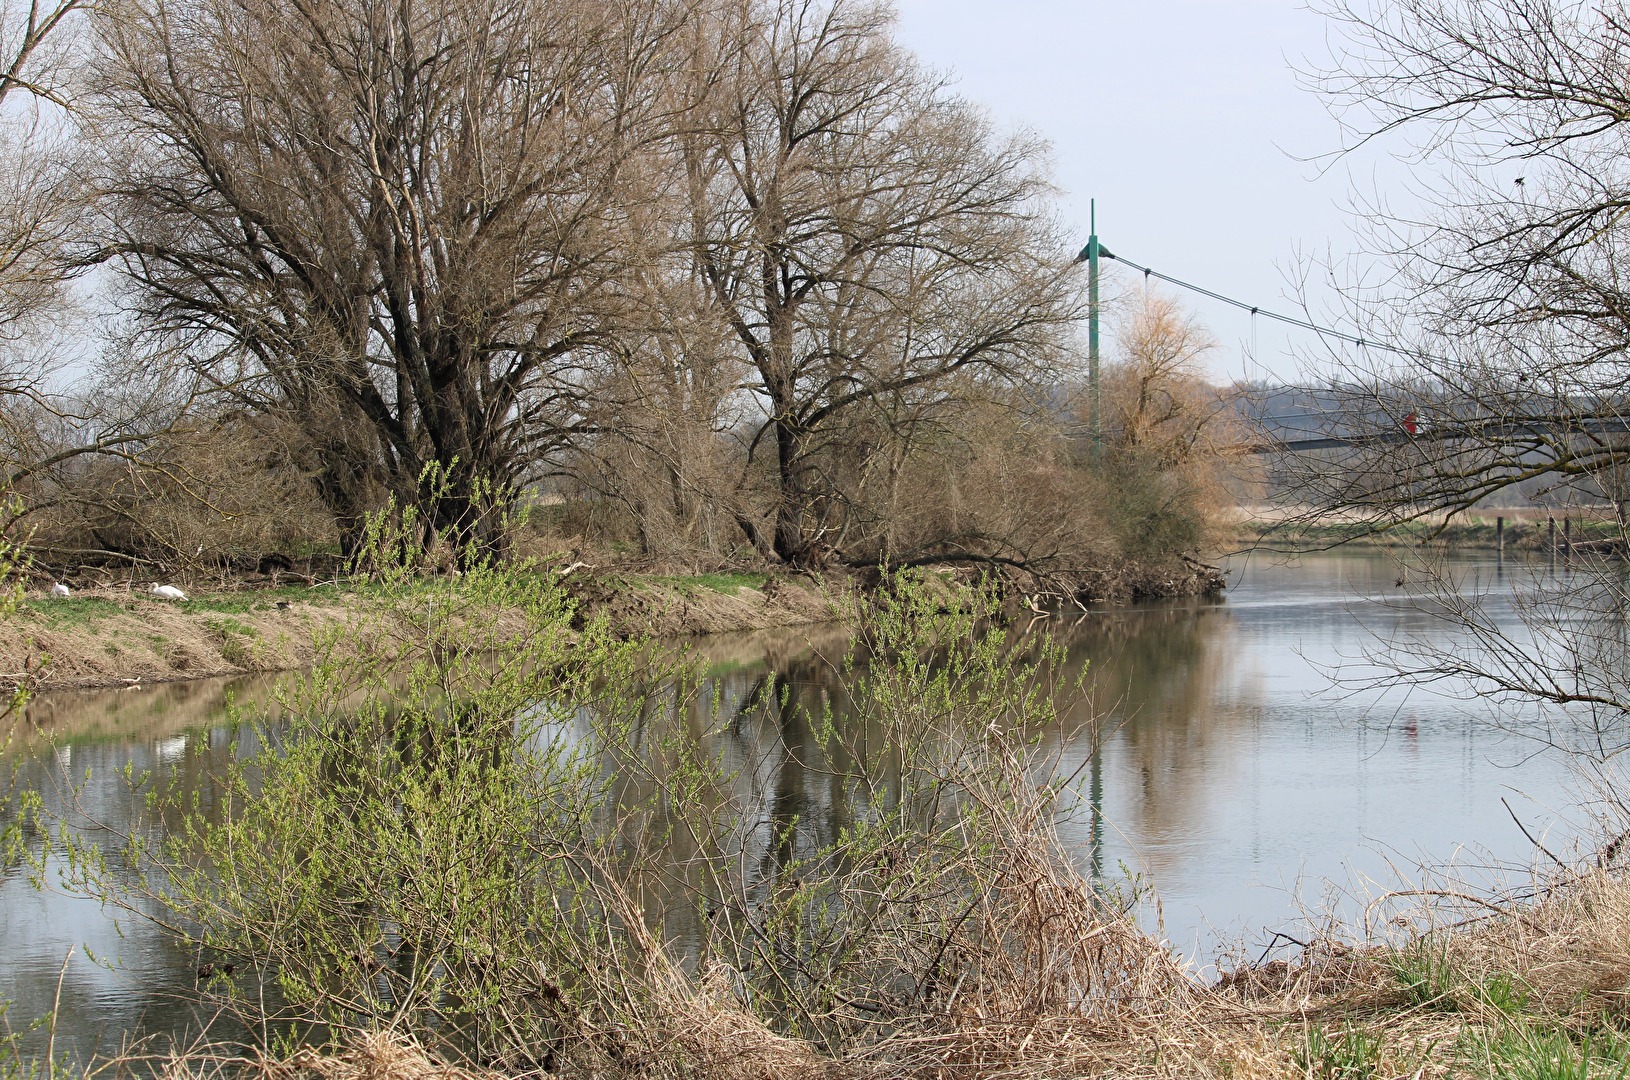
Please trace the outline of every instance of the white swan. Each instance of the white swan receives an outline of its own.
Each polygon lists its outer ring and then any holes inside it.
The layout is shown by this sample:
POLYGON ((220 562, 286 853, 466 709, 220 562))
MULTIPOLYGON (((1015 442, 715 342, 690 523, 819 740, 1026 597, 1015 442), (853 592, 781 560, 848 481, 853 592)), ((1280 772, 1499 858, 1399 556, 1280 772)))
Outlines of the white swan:
POLYGON ((166 584, 162 585, 155 582, 151 585, 150 592, 155 596, 161 599, 175 601, 188 601, 187 595, 181 589, 166 584))
POLYGON ((68 598, 72 595, 69 587, 60 582, 55 582, 50 589, 50 595, 57 598, 68 598))

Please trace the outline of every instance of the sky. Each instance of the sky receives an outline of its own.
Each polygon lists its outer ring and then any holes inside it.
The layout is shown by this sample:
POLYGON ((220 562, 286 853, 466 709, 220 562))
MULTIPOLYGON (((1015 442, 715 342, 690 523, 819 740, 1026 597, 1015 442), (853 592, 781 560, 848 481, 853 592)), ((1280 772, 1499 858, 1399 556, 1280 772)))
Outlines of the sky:
MULTIPOLYGON (((1316 95, 1300 85, 1294 69, 1328 56, 1325 21, 1297 0, 1005 0, 896 0, 899 39, 929 66, 953 74, 957 92, 987 108, 1000 130, 1028 127, 1051 141, 1066 221, 1075 223, 1083 246, 1089 233, 1089 199, 1096 199, 1099 240, 1115 254, 1265 309, 1302 315, 1291 284, 1308 258, 1342 260, 1357 248, 1348 211, 1352 191, 1386 193, 1383 177, 1402 173, 1379 155, 1312 161, 1341 147, 1341 132, 1316 95)), ((1250 314, 1188 294, 1181 296, 1220 344, 1209 360, 1213 379, 1295 375, 1294 347, 1317 346, 1306 332, 1284 330, 1250 314)), ((1318 270, 1310 296, 1316 312, 1330 299, 1318 270)), ((1142 276, 1122 271, 1121 292, 1142 293, 1142 276)))

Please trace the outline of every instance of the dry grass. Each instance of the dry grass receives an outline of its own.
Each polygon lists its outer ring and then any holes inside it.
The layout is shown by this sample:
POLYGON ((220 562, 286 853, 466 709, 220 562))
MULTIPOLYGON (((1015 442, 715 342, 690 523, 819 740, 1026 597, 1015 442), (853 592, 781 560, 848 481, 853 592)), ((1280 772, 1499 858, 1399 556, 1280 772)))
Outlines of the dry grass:
POLYGON ((12 680, 26 672, 30 685, 38 690, 115 686, 293 668, 311 662, 313 638, 345 615, 338 599, 318 589, 280 609, 273 598, 246 611, 213 611, 207 603, 175 605, 121 587, 81 591, 67 601, 38 600, 0 621, 0 676, 12 680))
MULTIPOLYGON (((1593 1024, 1605 1016, 1624 1016, 1630 1003, 1630 886, 1620 873, 1595 869, 1543 886, 1540 897, 1529 904, 1508 906, 1473 928, 1434 935, 1463 987, 1473 990, 1455 1003, 1472 1012, 1482 1005, 1474 990, 1506 978, 1514 981, 1527 1009, 1569 1024, 1593 1024)), ((1483 905, 1476 900, 1445 912, 1461 919, 1490 914, 1473 910, 1483 905)))
POLYGON ((448 1064, 435 1058, 411 1037, 389 1032, 358 1033, 342 1048, 330 1051, 304 1049, 285 1059, 246 1058, 209 1052, 173 1053, 155 1060, 130 1055, 118 1063, 132 1073, 146 1072, 163 1080, 204 1080, 225 1076, 263 1080, 488 1080, 500 1074, 448 1064))
POLYGON ((1630 883, 1621 874, 1595 869, 1536 882, 1518 899, 1498 899, 1449 887, 1399 894, 1385 899, 1410 901, 1413 925, 1428 927, 1400 943, 1351 946, 1323 943, 1294 963, 1276 962, 1231 973, 1204 995, 1203 1025, 1218 1030, 1230 998, 1239 1004, 1239 1018, 1261 1046, 1254 1071, 1240 1072, 1242 1042, 1217 1047, 1236 1058, 1229 1075, 1434 1078, 1456 1076, 1593 1077, 1630 1075, 1630 1043, 1623 1034, 1630 1017, 1630 883), (1337 1067, 1350 1058, 1362 1058, 1363 1066, 1337 1067))
MULTIPOLYGON (((323 632, 345 622, 372 603, 364 590, 330 587, 218 593, 195 590, 193 602, 182 605, 151 599, 136 585, 79 589, 69 601, 40 597, 0 621, 0 685, 25 680, 37 691, 127 686, 301 668, 316 658, 313 643, 323 632)), ((805 580, 771 579, 760 587, 690 587, 682 580, 616 576, 568 581, 586 618, 605 616, 617 632, 629 636, 669 636, 748 631, 854 619, 854 600, 846 585, 827 587, 805 580)))
MULTIPOLYGON (((604 1062, 595 1075, 710 1080, 885 1078, 1012 1080, 1055 1077, 1376 1080, 1475 1076, 1588 1077, 1624 1075, 1627 1041, 1618 1034, 1630 992, 1630 883, 1607 872, 1586 873, 1550 886, 1539 900, 1491 909, 1483 899, 1438 896, 1435 915, 1453 923, 1399 946, 1318 945, 1294 962, 1277 961, 1232 971, 1216 986, 1201 985, 1166 948, 1126 919, 1109 917, 1085 884, 1021 840, 1012 875, 993 891, 960 943, 986 946, 975 964, 982 977, 859 1049, 836 1055, 772 1030, 739 1001, 725 969, 686 974, 656 938, 645 938, 649 978, 661 985, 638 1030, 622 1030, 616 1063, 604 1062), (1404 977, 1410 962, 1424 954, 1441 963, 1442 995, 1422 998, 1404 977), (1570 1047, 1580 1055, 1581 1071, 1568 1072, 1570 1047), (1466 925, 1462 905, 1487 917, 1466 925)), ((269 1080, 479 1080, 493 1077, 550 1075, 537 1070, 487 1070, 448 1064, 405 1035, 365 1031, 328 1050, 307 1049, 279 1061, 200 1053, 171 1055, 156 1072, 174 1080, 231 1076, 269 1080)))
MULTIPOLYGON (((1000 1080, 1036 1077, 1377 1079, 1490 1075, 1566 1080, 1629 1075, 1630 886, 1609 857, 1532 882, 1505 899, 1443 883, 1381 898, 1373 910, 1392 916, 1368 942, 1316 941, 1295 958, 1237 967, 1212 986, 1141 926, 1130 903, 1082 874, 1054 830, 1056 804, 1022 733, 1049 713, 1023 692, 1033 675, 1015 676, 1012 652, 979 648, 958 668, 901 661, 850 677, 849 692, 873 706, 891 753, 866 757, 859 728, 819 727, 827 763, 846 753, 855 784, 883 775, 892 794, 828 845, 782 865, 787 878, 760 890, 757 875, 723 876, 748 863, 749 848, 708 826, 721 812, 701 769, 671 762, 659 728, 646 728, 637 744, 615 743, 619 771, 642 769, 666 808, 690 808, 692 820, 623 813, 586 846, 550 839, 537 853, 552 863, 561 849, 582 866, 568 880, 575 909, 545 933, 490 938, 512 964, 470 966, 485 1002, 462 1033, 442 1022, 458 1002, 427 996, 415 1022, 394 996, 364 1014, 386 973, 323 963, 322 979, 355 978, 364 988, 324 1022, 355 1025, 350 1037, 273 1062, 207 1052, 176 1054, 163 1071, 172 1076, 375 1078, 577 1075, 609 1079, 738 1080, 799 1077, 1000 1080), (698 836, 724 837, 697 948, 662 936, 661 897, 641 874, 672 869, 665 853, 644 867, 631 860, 646 836, 655 854, 675 821, 698 836)), ((352 805, 276 800, 269 821, 292 823, 353 820, 352 805)), ((885 611, 868 630, 878 651, 933 631, 885 611)), ((243 940, 238 965, 266 975, 297 956, 243 940)), ((419 941, 453 937, 440 908, 403 908, 419 941)), ((425 848, 414 847, 385 875, 372 863, 356 868, 357 882, 395 878, 423 865, 425 848)), ((305 866, 301 843, 268 845, 291 858, 270 864, 278 879, 305 866)), ((495 799, 534 773, 525 769, 492 776, 495 799)), ((309 789, 299 754, 280 793, 309 789)), ((726 818, 757 821, 758 805, 742 795, 726 818)), ((562 893, 519 894, 516 911, 534 910, 562 893)), ((340 828, 310 833, 313 843, 354 835, 340 828)), ((940 601, 927 591, 905 595, 925 611, 940 601)), ((514 812, 530 823, 539 804, 520 801, 514 812)), ((538 875, 522 865, 515 878, 530 888, 538 875)), ((490 908, 487 892, 456 911, 490 908)), ((792 697, 771 700, 783 724, 792 697)), ((441 889, 448 875, 433 869, 425 883, 441 889)), ((440 971, 464 961, 449 949, 440 971)))

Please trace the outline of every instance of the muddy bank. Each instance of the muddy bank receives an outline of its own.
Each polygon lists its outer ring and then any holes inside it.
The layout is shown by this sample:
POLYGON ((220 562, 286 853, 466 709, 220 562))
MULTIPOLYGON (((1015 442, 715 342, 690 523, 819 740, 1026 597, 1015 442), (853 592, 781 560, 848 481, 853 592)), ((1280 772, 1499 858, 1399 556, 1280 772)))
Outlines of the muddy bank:
MULTIPOLYGON (((361 589, 332 584, 234 592, 195 592, 183 603, 165 602, 135 589, 108 587, 82 590, 66 600, 35 594, 0 624, 0 678, 44 691, 127 686, 287 670, 311 664, 319 634, 341 628, 379 602, 361 589)), ((714 576, 695 579, 608 576, 567 582, 585 620, 604 616, 622 636, 673 636, 749 631, 844 620, 854 615, 854 594, 844 582, 827 583, 806 579, 714 576)), ((471 613, 479 618, 504 618, 506 612, 471 613)))
MULTIPOLYGON (((233 591, 194 591, 187 602, 167 602, 128 585, 85 588, 62 600, 36 590, 15 614, 0 622, 0 680, 44 691, 129 686, 290 670, 311 664, 318 636, 344 627, 379 603, 362 584, 330 583, 233 591)), ((608 574, 574 577, 563 583, 577 604, 580 620, 605 618, 619 635, 670 638, 853 622, 864 584, 841 574, 819 579, 803 575, 723 574, 678 577, 608 574)), ((1015 598, 1059 606, 1069 603, 1116 603, 1219 592, 1225 581, 1216 569, 1193 560, 1177 564, 1134 564, 1075 576, 1073 597, 1008 583, 1015 598)), ((482 619, 506 618, 509 612, 470 613, 482 619)), ((965 570, 946 577, 977 580, 977 572, 965 570)))

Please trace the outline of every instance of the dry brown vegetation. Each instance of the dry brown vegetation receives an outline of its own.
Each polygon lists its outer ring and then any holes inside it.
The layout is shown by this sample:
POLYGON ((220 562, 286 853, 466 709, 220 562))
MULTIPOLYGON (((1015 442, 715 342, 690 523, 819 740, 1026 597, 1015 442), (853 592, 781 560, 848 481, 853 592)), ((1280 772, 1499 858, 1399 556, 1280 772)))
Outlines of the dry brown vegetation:
MULTIPOLYGON (((594 1075, 740 1080, 821 1076, 837 1080, 1055 1077, 1232 1078, 1251 1080, 1490 1077, 1617 1078, 1630 1064, 1630 885, 1617 870, 1564 871, 1509 901, 1438 887, 1424 906, 1415 889, 1382 900, 1387 911, 1414 930, 1378 929, 1380 944, 1325 941, 1308 946, 1293 960, 1258 961, 1225 971, 1217 984, 1201 982, 1159 942, 1123 916, 1107 914, 1094 887, 1062 869, 1062 858, 1031 825, 1015 821, 1014 849, 957 943, 976 952, 960 960, 970 972, 928 1009, 897 1015, 848 1053, 776 1031, 743 1003, 724 969, 686 973, 660 940, 643 935, 643 978, 653 992, 637 1028, 618 1031, 616 1057, 594 1066, 594 1075)), ((249 1058, 208 1046, 105 1063, 102 1069, 151 1068, 168 1077, 310 1077, 317 1080, 513 1077, 551 1074, 512 1066, 459 1064, 388 1027, 346 1037, 338 1047, 303 1050, 288 1058, 249 1058)))
POLYGON ((1103 460, 1085 452, 1069 406, 1082 281, 1052 207, 1044 143, 1028 132, 1007 136, 895 41, 888 7, 865 0, 642 0, 613 7, 570 0, 440 1, 408 7, 344 0, 301 6, 204 0, 32 8, 36 30, 11 33, 25 6, 9 0, 0 9, 0 57, 38 77, 0 90, 30 94, 65 152, 7 157, 19 223, 0 228, 0 489, 13 497, 0 523, 59 577, 81 567, 135 567, 183 580, 320 554, 348 556, 387 504, 419 510, 427 565, 542 543, 491 508, 543 502, 538 517, 584 561, 674 571, 960 562, 1016 570, 1026 592, 1088 593, 1087 581, 1137 556, 1173 578, 1206 541, 1204 418, 1166 406, 1206 398, 1187 328, 1169 304, 1148 319, 1175 327, 1176 353, 1133 355, 1141 412, 1112 435, 1124 452, 1103 460), (119 316, 75 325, 64 284, 90 271, 119 316), (90 325, 96 353, 70 381, 51 342, 85 337, 90 325))
MULTIPOLYGON (((302 584, 199 593, 183 606, 147 596, 144 583, 95 586, 79 590, 70 601, 39 597, 25 601, 0 624, 0 684, 40 691, 135 685, 304 668, 317 657, 317 641, 355 611, 367 611, 377 603, 365 582, 333 582, 314 588, 302 584)), ((843 581, 824 586, 807 580, 740 576, 583 578, 570 586, 585 619, 604 619, 620 636, 645 638, 740 632, 832 622, 840 634, 853 624, 857 602, 843 581)), ((502 609, 484 612, 481 618, 513 618, 502 609)))
MULTIPOLYGON (((66 831, 52 833, 75 886, 136 913, 158 902, 166 924, 224 976, 200 976, 199 1001, 249 1024, 326 1023, 331 1042, 292 1054, 203 1046, 100 1066, 192 1076, 484 1076, 948 1078, 1616 1076, 1630 1055, 1621 1027, 1630 980, 1630 888, 1618 870, 1620 840, 1574 871, 1557 866, 1507 898, 1439 883, 1377 900, 1370 940, 1316 939, 1290 959, 1256 958, 1206 982, 1140 923, 1138 900, 1085 876, 1054 831, 1059 778, 1025 734, 1057 720, 1060 651, 983 621, 991 609, 930 581, 897 578, 862 622, 862 658, 816 655, 830 683, 812 697, 794 665, 724 714, 711 692, 590 628, 565 649, 569 609, 552 583, 501 573, 426 589, 404 570, 393 601, 374 614, 353 613, 315 671, 281 698, 280 755, 223 781, 234 815, 188 818, 186 843, 158 850, 137 841, 121 855, 147 867, 146 885, 104 875, 102 856, 66 831), (741 763, 717 752, 740 723, 773 726, 785 746, 741 763), (831 819, 805 821, 786 797, 790 753, 805 783, 832 790, 831 819), (458 625, 445 616, 476 598, 503 599, 525 618, 458 625), (514 725, 522 714, 542 727, 576 716, 573 754, 514 725), (441 753, 438 747, 492 737, 503 753, 441 753), (835 726, 826 710, 839 697, 854 720, 835 726), (460 709, 446 709, 447 686, 459 688, 460 709)), ((155 790, 151 814, 188 814, 189 795, 155 790)))

